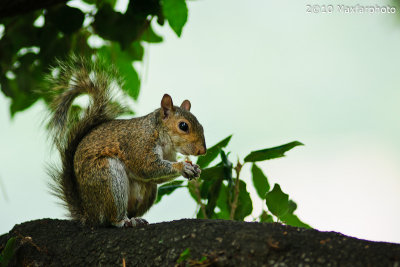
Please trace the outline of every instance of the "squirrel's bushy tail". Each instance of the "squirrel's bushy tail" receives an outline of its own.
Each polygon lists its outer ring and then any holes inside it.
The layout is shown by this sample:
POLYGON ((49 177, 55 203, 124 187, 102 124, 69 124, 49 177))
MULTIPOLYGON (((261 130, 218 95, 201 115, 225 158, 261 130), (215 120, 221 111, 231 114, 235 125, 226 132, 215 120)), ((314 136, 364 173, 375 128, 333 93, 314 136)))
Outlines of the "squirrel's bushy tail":
POLYGON ((50 185, 53 194, 60 198, 69 209, 71 217, 78 220, 83 218, 83 214, 74 169, 74 155, 78 145, 84 136, 88 134, 94 128, 102 123, 109 121, 126 112, 127 110, 112 100, 112 86, 122 86, 122 82, 113 66, 108 66, 98 60, 94 62, 89 59, 85 59, 81 57, 72 56, 66 61, 58 61, 58 65, 54 68, 48 78, 50 85, 48 89, 51 97, 52 101, 50 106, 52 113, 49 123, 49 128, 53 141, 60 153, 62 164, 60 168, 52 166, 49 172, 54 182, 50 185), (89 104, 82 114, 78 115, 72 104, 75 98, 82 94, 88 94, 90 98, 89 104))

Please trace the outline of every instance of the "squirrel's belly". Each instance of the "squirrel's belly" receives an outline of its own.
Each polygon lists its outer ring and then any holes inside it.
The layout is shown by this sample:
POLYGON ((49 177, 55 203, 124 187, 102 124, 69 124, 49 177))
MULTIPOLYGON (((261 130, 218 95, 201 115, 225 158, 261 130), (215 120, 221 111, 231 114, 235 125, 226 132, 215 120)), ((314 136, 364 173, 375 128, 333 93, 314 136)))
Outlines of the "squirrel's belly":
POLYGON ((155 200, 157 192, 157 185, 153 183, 149 182, 145 182, 135 181, 130 180, 130 187, 128 201, 128 217, 136 217, 141 216, 151 207, 155 200))

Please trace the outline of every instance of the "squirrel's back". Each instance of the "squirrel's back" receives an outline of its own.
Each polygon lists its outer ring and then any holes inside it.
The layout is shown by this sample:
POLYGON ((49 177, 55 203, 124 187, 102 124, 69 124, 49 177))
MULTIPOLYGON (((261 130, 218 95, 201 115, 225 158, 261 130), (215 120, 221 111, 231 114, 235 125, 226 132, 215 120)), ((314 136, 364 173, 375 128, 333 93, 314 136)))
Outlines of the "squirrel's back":
POLYGON ((96 127, 83 138, 76 149, 74 159, 74 165, 75 171, 79 173, 82 167, 89 165, 101 158, 117 158, 122 161, 127 165, 129 165, 128 161, 134 160, 138 160, 142 157, 150 154, 149 152, 155 148, 153 147, 146 147, 146 144, 155 144, 158 133, 157 129, 153 126, 157 125, 151 121, 155 120, 154 112, 146 116, 129 119, 118 119, 105 122, 96 127), (132 160, 132 155, 136 156, 132 160))

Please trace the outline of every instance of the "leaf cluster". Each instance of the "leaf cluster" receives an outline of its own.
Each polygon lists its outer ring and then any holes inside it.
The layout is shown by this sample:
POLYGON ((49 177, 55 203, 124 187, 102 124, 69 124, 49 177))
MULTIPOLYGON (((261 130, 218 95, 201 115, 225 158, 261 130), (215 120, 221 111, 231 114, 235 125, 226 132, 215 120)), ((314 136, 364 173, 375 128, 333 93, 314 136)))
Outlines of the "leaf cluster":
POLYGON ((39 99, 49 100, 42 88, 44 75, 55 62, 56 58, 62 60, 72 53, 90 58, 99 56, 115 65, 122 76, 126 77, 124 91, 136 100, 139 94, 140 80, 139 76, 133 65, 133 61, 142 61, 144 53, 143 42, 152 43, 162 42, 163 38, 154 32, 152 21, 154 20, 160 25, 164 25, 166 21, 179 37, 187 20, 188 11, 185 0, 130 0, 127 4, 126 11, 122 13, 114 9, 117 0, 83 0, 90 8, 86 10, 63 4, 54 5, 47 8, 16 16, 0 18, 0 82, 1 90, 7 97, 11 98, 10 115, 14 116, 18 112, 28 108, 39 99))
POLYGON ((252 185, 257 193, 257 198, 265 203, 264 207, 260 214, 255 220, 262 222, 267 222, 280 221, 290 225, 309 228, 310 226, 302 222, 294 213, 297 207, 296 203, 290 199, 288 195, 282 191, 280 185, 276 184, 271 188, 267 177, 262 170, 256 163, 262 161, 284 157, 286 152, 297 146, 304 145, 297 141, 291 142, 280 146, 254 151, 248 154, 244 159, 243 164, 239 160, 235 166, 228 158, 230 153, 225 153, 225 149, 233 136, 229 136, 207 150, 207 154, 198 158, 197 164, 201 167, 202 171, 200 179, 188 182, 181 180, 174 181, 163 185, 159 187, 157 202, 161 200, 163 196, 173 193, 176 189, 185 188, 189 190, 191 197, 195 200, 198 205, 197 218, 222 219, 238 220, 242 221, 247 217, 251 215, 253 211, 253 201, 248 190, 248 184, 240 178, 242 167, 246 164, 251 164, 252 185), (219 158, 213 166, 209 166, 219 158))

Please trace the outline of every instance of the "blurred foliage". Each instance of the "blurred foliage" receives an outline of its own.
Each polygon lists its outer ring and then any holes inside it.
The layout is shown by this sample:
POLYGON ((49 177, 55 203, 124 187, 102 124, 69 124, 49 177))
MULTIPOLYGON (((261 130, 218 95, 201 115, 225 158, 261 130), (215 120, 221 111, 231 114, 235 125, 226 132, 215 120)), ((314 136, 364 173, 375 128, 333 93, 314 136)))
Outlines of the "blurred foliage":
POLYGON ((190 181, 177 180, 160 186, 158 190, 158 197, 156 202, 159 202, 164 196, 172 193, 179 188, 187 188, 190 194, 198 205, 197 218, 243 220, 253 212, 253 200, 248 191, 248 184, 240 178, 241 171, 244 164, 251 164, 252 185, 257 193, 257 199, 264 202, 263 209, 255 220, 261 222, 269 222, 280 221, 289 225, 301 227, 310 228, 310 226, 301 221, 294 213, 297 208, 297 204, 293 200, 289 199, 289 195, 283 192, 279 184, 275 184, 271 191, 269 182, 267 177, 256 162, 273 159, 285 156, 285 153, 295 147, 303 144, 297 141, 271 148, 261 150, 253 151, 246 156, 243 164, 238 161, 235 167, 228 158, 229 154, 224 151, 232 136, 229 136, 207 150, 207 154, 198 158, 197 163, 202 169, 201 177, 198 180, 190 181), (208 166, 215 161, 219 157, 216 163, 212 166, 208 166))
POLYGON ((15 237, 11 237, 7 242, 5 246, 2 250, 0 254, 0 267, 7 267, 12 259, 15 253, 16 242, 16 238, 15 237))
MULTIPOLYGON (((183 28, 187 20, 188 12, 185 0, 130 0, 124 13, 115 10, 116 0, 82 0, 91 8, 81 9, 64 4, 60 4, 44 9, 13 17, 0 18, 0 52, 0 84, 2 92, 11 99, 10 112, 11 116, 28 108, 39 99, 44 99, 47 104, 46 93, 41 90, 44 76, 57 59, 64 60, 72 53, 90 58, 99 57, 116 66, 121 76, 125 77, 125 84, 122 88, 132 98, 136 100, 139 94, 140 78, 133 65, 133 61, 142 61, 144 53, 143 42, 152 43, 162 42, 163 38, 155 33, 152 26, 153 18, 160 25, 164 25, 166 20, 177 36, 181 36, 183 28), (98 40, 97 44, 91 44, 93 39, 98 40)), ((243 165, 239 162, 234 166, 224 150, 232 136, 228 137, 209 149, 206 155, 199 157, 197 163, 202 169, 201 177, 194 181, 175 180, 159 187, 156 203, 179 188, 187 188, 199 207, 197 214, 198 218, 243 220, 253 212, 253 201, 247 189, 248 185, 239 177, 243 165), (219 162, 210 167, 208 166, 219 157, 219 162)), ((265 202, 267 209, 263 209, 257 220, 261 222, 270 222, 277 220, 294 226, 309 227, 294 215, 297 205, 283 192, 277 183, 271 191, 268 179, 256 162, 282 157, 286 151, 303 144, 297 141, 280 146, 251 152, 244 159, 244 164, 251 164, 252 179, 258 198, 265 202)), ((2 262, 6 261, 8 256, 2 253, 2 262)))
POLYGON ((187 20, 188 11, 185 0, 130 0, 124 13, 114 10, 116 0, 83 0, 83 5, 89 6, 89 11, 64 4, 55 5, 48 8, 12 17, 0 18, 0 82, 1 90, 7 97, 11 98, 10 115, 14 116, 16 112, 22 111, 28 108, 39 99, 47 100, 41 91, 44 75, 55 62, 55 58, 63 60, 71 53, 88 57, 99 56, 106 58, 117 67, 120 73, 125 79, 125 90, 135 101, 139 95, 140 81, 139 76, 133 65, 133 61, 142 61, 144 52, 143 42, 152 43, 162 42, 163 38, 155 33, 152 26, 153 18, 160 25, 164 25, 166 21, 179 37, 187 20), (95 39, 100 40, 97 45, 91 45, 89 41, 95 39))

